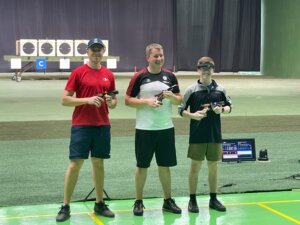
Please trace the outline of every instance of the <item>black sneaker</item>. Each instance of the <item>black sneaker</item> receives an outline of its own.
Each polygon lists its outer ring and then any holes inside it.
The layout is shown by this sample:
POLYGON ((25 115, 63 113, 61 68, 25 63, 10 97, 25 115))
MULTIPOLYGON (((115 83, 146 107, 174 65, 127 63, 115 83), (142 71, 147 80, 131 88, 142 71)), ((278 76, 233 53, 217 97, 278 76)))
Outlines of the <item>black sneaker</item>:
POLYGON ((108 207, 108 205, 107 205, 103 202, 98 202, 100 203, 95 203, 94 209, 94 213, 105 217, 109 217, 111 218, 115 217, 114 213, 111 211, 110 210, 108 207))
POLYGON ((188 209, 189 212, 195 213, 199 213, 199 209, 197 203, 197 201, 195 201, 189 200, 188 209))
POLYGON ((143 209, 145 208, 143 204, 143 200, 136 200, 134 204, 133 212, 135 216, 143 216, 143 209))
POLYGON ((170 198, 166 200, 164 200, 163 207, 162 209, 165 211, 171 212, 175 214, 181 214, 181 210, 176 204, 174 200, 175 199, 170 198))
POLYGON ((226 211, 226 207, 216 199, 210 199, 209 206, 209 208, 214 209, 217 211, 225 212, 226 211))
POLYGON ((62 205, 60 211, 59 211, 57 216, 56 217, 56 222, 63 222, 69 219, 70 217, 70 206, 68 205, 62 205))

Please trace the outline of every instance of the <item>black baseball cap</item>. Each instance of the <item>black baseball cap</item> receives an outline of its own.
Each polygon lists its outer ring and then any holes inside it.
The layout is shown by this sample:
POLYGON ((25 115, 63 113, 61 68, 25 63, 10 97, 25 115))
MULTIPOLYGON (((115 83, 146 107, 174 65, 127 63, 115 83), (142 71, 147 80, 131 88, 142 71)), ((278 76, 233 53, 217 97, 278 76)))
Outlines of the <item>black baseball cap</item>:
POLYGON ((105 46, 100 38, 93 38, 89 40, 87 48, 88 47, 89 48, 93 45, 99 45, 103 47, 104 49, 105 47, 105 46))

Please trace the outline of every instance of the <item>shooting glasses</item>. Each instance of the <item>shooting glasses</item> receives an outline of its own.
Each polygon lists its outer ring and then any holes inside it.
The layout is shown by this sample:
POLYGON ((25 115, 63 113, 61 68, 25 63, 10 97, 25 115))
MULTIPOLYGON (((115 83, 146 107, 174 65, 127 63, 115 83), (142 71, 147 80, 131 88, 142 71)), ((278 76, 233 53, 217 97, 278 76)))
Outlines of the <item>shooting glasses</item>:
POLYGON ((198 64, 197 68, 199 69, 206 70, 210 70, 210 69, 215 67, 212 63, 208 62, 204 62, 206 63, 202 63, 198 64))

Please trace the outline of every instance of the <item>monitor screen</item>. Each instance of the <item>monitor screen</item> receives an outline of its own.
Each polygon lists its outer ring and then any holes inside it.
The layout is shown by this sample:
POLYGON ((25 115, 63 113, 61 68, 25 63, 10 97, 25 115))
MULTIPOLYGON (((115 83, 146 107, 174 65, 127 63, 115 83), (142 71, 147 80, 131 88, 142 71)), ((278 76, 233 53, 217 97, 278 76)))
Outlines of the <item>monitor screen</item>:
POLYGON ((244 138, 239 139, 223 139, 222 144, 222 162, 231 162, 250 161, 254 161, 256 160, 255 139, 253 138, 244 138))

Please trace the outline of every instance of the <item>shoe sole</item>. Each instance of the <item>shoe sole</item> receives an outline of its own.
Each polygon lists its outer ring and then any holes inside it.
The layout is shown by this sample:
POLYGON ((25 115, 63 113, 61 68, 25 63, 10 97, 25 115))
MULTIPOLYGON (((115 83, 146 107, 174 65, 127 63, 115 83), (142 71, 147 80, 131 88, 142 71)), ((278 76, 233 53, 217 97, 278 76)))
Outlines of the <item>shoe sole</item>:
POLYGON ((70 219, 71 216, 68 216, 66 219, 62 220, 60 220, 56 219, 56 222, 64 222, 69 219, 70 219))
POLYGON ((176 212, 168 209, 162 208, 162 210, 168 212, 176 214, 181 214, 183 212, 179 211, 181 212, 176 212))
POLYGON ((211 206, 208 207, 211 209, 213 209, 220 212, 226 212, 226 209, 222 210, 216 208, 211 206))
POLYGON ((113 218, 116 216, 114 215, 108 215, 104 214, 106 215, 99 213, 98 213, 94 211, 94 214, 98 215, 109 218, 113 218))
POLYGON ((191 213, 199 213, 199 210, 191 210, 189 209, 187 210, 191 213))
POLYGON ((137 213, 133 212, 134 215, 137 216, 143 216, 143 212, 141 213, 137 213))

